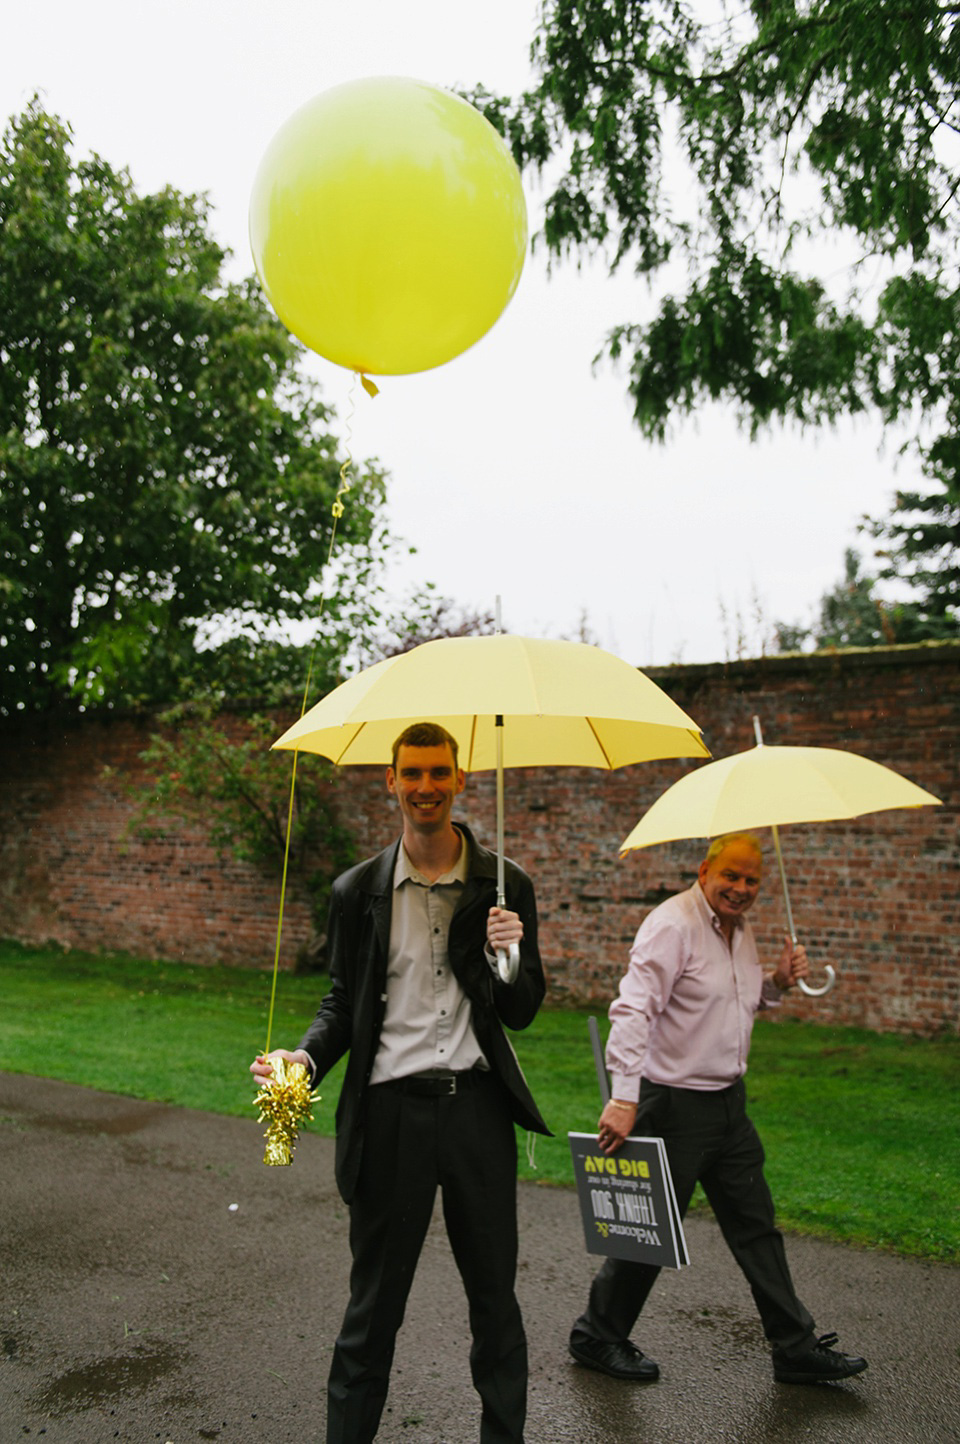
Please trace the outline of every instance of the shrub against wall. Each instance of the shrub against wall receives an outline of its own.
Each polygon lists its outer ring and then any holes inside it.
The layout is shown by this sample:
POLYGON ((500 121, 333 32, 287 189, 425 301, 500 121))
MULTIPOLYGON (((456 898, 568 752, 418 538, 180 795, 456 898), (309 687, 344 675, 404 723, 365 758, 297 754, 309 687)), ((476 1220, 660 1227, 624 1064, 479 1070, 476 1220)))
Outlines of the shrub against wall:
MULTIPOLYGON (((792 995, 784 1011, 818 1020, 924 1032, 957 1028, 960 1017, 957 812, 960 728, 960 644, 939 645, 650 670, 650 675, 701 725, 714 757, 753 746, 752 716, 759 715, 768 744, 829 745, 856 751, 895 768, 945 801, 941 808, 878 814, 851 822, 783 827, 781 835, 796 923, 816 965, 831 961, 839 973, 838 987, 823 1001, 792 995)), ((219 855, 199 827, 180 826, 155 838, 127 837, 128 792, 104 768, 141 780, 152 719, 109 716, 63 720, 11 718, 0 725, 6 764, 0 794, 0 933, 31 942, 55 939, 67 945, 260 967, 273 965, 279 895, 275 874, 219 855)), ((618 846, 644 810, 690 766, 673 760, 605 774, 583 769, 531 769, 507 773, 506 851, 529 870, 537 885, 543 953, 553 1001, 605 1009, 618 983, 635 930, 650 907, 692 881, 703 847, 697 840, 618 856, 618 846)), ((336 783, 339 821, 353 831, 359 857, 376 850, 396 835, 396 816, 378 768, 346 771, 336 783)), ((310 901, 296 876, 288 883, 282 963, 288 967, 311 933, 310 901)), ((784 917, 772 853, 766 883, 752 917, 768 957, 782 936, 784 917)), ((487 841, 494 836, 494 782, 489 774, 470 777, 459 813, 487 841)), ((322 787, 321 766, 303 754, 298 765, 322 787)))

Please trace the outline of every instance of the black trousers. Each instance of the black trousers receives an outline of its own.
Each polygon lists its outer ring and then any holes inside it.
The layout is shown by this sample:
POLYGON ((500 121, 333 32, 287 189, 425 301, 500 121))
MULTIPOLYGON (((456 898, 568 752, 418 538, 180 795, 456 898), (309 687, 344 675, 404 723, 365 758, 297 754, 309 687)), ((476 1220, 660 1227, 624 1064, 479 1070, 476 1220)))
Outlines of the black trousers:
MULTIPOLYGON (((697 1182, 701 1183, 726 1241, 749 1284, 768 1340, 788 1353, 801 1351, 813 1339, 813 1318, 795 1294, 782 1237, 775 1225, 773 1201, 763 1173, 764 1154, 761 1141, 745 1110, 745 1089, 742 1080, 719 1093, 666 1087, 642 1081, 636 1134, 663 1137, 681 1215, 685 1214, 697 1182)), ((573 1334, 613 1341, 628 1338, 659 1273, 658 1267, 625 1260, 607 1259, 592 1283, 587 1309, 574 1324, 573 1334)))
POLYGON ((472 1338, 470 1361, 473 1382, 482 1402, 480 1444, 522 1444, 527 1392, 527 1347, 520 1310, 514 1291, 517 1258, 516 1137, 502 1086, 491 1074, 482 1074, 474 1086, 445 1097, 416 1097, 389 1083, 369 1088, 361 1172, 351 1208, 350 1235, 352 1258, 350 1297, 335 1349, 328 1384, 327 1444, 366 1444, 375 1438, 386 1397, 396 1338, 439 1187, 447 1233, 467 1297, 472 1338))

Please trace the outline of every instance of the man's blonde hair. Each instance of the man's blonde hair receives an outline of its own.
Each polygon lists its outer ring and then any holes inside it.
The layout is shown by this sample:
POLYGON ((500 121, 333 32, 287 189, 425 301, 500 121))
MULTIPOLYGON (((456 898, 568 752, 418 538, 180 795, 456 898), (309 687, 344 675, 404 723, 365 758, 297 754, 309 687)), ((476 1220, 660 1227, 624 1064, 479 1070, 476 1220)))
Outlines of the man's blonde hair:
POLYGON ((708 848, 704 861, 708 864, 713 863, 723 850, 735 842, 751 848, 762 863, 763 857, 762 845, 753 833, 745 832, 732 832, 713 839, 708 848))

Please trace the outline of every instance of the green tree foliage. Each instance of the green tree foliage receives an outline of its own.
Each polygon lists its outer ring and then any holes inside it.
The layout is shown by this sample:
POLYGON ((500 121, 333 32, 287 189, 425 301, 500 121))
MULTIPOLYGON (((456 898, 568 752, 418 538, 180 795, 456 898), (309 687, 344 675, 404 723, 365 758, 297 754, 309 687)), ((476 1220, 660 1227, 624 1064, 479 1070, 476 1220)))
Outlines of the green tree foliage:
POLYGON ((168 703, 201 687, 234 696, 303 680, 303 654, 287 642, 292 622, 317 620, 321 583, 326 592, 317 663, 330 669, 365 616, 385 542, 379 516, 384 482, 374 470, 356 477, 338 528, 333 578, 324 575, 340 470, 328 412, 298 367, 302 352, 269 310, 254 282, 226 283, 222 274, 225 255, 210 234, 207 202, 169 189, 141 197, 128 176, 97 156, 74 163, 69 128, 35 103, 11 122, 0 144, 0 665, 3 709, 168 703))
POLYGON ((863 573, 861 555, 851 547, 844 554, 844 577, 835 587, 821 598, 818 617, 812 627, 780 623, 775 624, 779 651, 802 651, 811 641, 816 649, 844 647, 869 647, 892 644, 898 640, 896 609, 882 601, 876 593, 877 578, 863 573))
MULTIPOLYGON (((955 639, 960 631, 960 484, 946 480, 940 488, 928 494, 916 492, 898 493, 894 510, 889 518, 868 523, 867 528, 882 544, 878 554, 884 561, 880 574, 881 579, 906 581, 913 589, 917 600, 900 609, 903 615, 900 640, 955 639)), ((944 437, 940 441, 955 450, 959 440, 944 437)))
POLYGON ((885 524, 893 571, 902 565, 935 625, 959 629, 960 355, 956 138, 960 45, 957 7, 942 0, 698 0, 546 0, 532 51, 538 84, 513 101, 480 90, 473 97, 507 137, 520 164, 541 169, 548 180, 542 239, 555 257, 600 252, 612 269, 629 263, 656 296, 606 338, 607 354, 627 358, 635 420, 646 436, 663 439, 669 422, 714 398, 732 401, 750 430, 781 419, 816 425, 870 410, 886 423, 915 422, 916 445, 935 492, 885 524))
POLYGON ((893 573, 870 574, 864 570, 860 553, 850 547, 844 554, 844 577, 821 598, 817 617, 811 627, 779 622, 774 625, 779 652, 805 650, 811 646, 817 650, 851 647, 865 648, 913 643, 925 640, 945 640, 955 635, 950 620, 935 616, 928 606, 910 601, 895 601, 881 596, 878 586, 893 573))

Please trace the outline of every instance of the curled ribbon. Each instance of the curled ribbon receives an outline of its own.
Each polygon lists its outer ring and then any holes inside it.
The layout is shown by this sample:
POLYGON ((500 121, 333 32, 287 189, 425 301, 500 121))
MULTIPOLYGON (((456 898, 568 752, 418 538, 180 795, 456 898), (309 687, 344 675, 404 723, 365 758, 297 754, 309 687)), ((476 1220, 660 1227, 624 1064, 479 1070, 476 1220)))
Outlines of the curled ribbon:
POLYGON ((319 1095, 311 1090, 306 1069, 302 1063, 289 1063, 281 1057, 272 1059, 273 1077, 263 1084, 254 1101, 260 1110, 258 1120, 269 1124, 264 1135, 267 1142, 263 1162, 270 1166, 285 1166, 291 1164, 301 1125, 306 1121, 313 1121, 311 1106, 319 1095))
POLYGON ((345 508, 342 499, 350 490, 349 470, 351 465, 351 459, 349 455, 340 468, 340 479, 341 483, 331 507, 333 517, 338 520, 343 516, 345 508))

